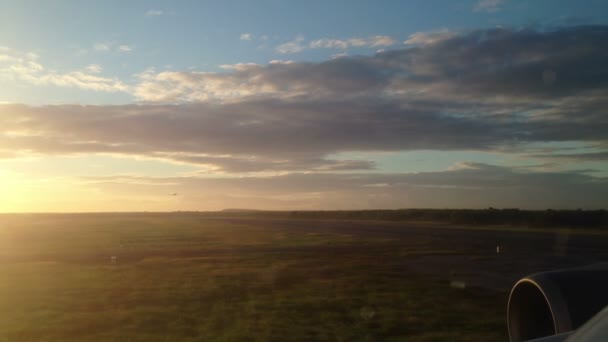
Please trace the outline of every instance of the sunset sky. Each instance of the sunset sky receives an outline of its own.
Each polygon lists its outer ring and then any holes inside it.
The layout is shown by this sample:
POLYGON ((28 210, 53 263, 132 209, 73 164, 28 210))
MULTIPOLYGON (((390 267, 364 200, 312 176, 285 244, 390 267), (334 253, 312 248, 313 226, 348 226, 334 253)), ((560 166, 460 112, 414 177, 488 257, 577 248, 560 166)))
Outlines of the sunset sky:
POLYGON ((496 207, 545 208, 608 208, 608 1, 513 1, 500 0, 448 1, 0 1, 0 212, 164 211, 236 208, 271 209, 474 208, 496 207))

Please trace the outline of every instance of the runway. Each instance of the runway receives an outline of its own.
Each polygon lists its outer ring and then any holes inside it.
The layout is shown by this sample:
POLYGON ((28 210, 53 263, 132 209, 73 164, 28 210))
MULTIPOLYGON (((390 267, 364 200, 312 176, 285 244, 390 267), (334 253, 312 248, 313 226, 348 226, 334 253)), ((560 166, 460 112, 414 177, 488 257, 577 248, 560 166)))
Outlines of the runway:
MULTIPOLYGON (((521 231, 494 229, 473 229, 465 227, 418 223, 366 221, 314 220, 249 218, 224 218, 220 221, 249 226, 257 226, 309 233, 325 233, 350 235, 359 241, 371 241, 368 246, 347 247, 330 246, 325 249, 301 251, 311 253, 380 253, 390 249, 407 250, 401 261, 404 272, 413 272, 438 276, 466 286, 476 286, 503 291, 507 291, 520 278, 533 273, 555 269, 584 266, 602 262, 608 262, 608 234, 588 234, 565 229, 557 229, 553 232, 536 231, 532 228, 528 231, 521 231), (390 242, 382 244, 370 243, 378 240, 390 242)), ((296 251, 292 248, 287 253, 296 251)))

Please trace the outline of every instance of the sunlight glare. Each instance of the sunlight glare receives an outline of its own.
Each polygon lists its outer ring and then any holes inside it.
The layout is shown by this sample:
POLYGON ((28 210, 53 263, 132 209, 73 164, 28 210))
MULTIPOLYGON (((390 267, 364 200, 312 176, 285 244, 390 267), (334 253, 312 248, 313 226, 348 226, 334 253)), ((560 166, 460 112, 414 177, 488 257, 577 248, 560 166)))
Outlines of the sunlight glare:
POLYGON ((18 203, 23 203, 24 198, 22 188, 24 181, 22 177, 18 174, 10 171, 0 170, 0 212, 12 212, 20 210, 18 203))

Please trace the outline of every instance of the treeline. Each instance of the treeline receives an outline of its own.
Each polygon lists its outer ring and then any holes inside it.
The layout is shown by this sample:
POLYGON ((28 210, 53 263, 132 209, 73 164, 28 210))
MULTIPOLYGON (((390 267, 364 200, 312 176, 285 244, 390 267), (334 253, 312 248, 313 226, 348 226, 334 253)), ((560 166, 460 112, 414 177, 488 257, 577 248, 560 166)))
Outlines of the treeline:
POLYGON ((428 221, 459 224, 486 225, 505 225, 539 227, 599 228, 608 228, 608 210, 548 210, 538 211, 514 209, 499 209, 489 208, 487 209, 411 209, 387 210, 326 211, 231 211, 230 216, 265 217, 311 219, 373 220, 408 221, 428 221))

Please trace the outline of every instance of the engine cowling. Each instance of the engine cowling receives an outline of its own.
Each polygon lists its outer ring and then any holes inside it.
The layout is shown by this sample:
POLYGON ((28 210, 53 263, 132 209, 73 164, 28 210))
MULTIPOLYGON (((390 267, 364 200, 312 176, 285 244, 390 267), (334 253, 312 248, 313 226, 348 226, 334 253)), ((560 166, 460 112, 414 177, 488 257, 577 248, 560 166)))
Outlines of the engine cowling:
POLYGON ((509 297, 507 314, 509 335, 512 342, 519 342, 568 332, 578 328, 608 305, 608 264, 599 264, 593 266, 538 273, 523 278, 516 283, 512 289, 509 297))

